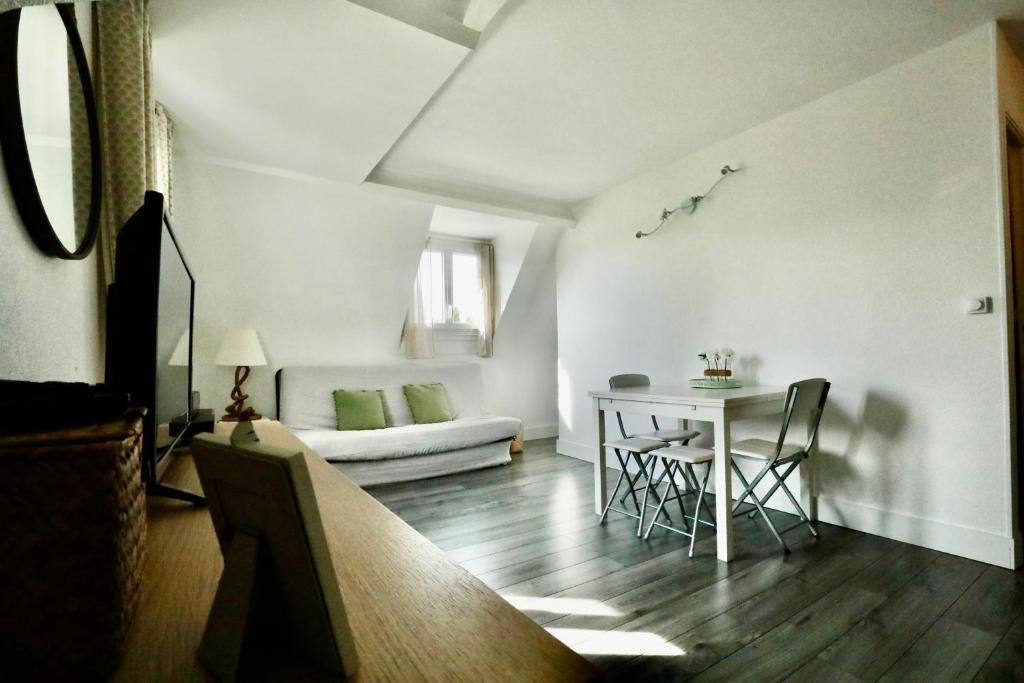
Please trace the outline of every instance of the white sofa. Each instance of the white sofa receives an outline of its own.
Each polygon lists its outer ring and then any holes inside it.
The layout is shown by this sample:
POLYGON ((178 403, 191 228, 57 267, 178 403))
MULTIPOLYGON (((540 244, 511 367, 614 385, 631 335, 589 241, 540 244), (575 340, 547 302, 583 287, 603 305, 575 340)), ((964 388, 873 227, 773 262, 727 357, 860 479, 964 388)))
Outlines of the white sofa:
POLYGON ((483 385, 480 367, 474 363, 397 363, 377 366, 293 366, 281 368, 276 375, 278 419, 299 438, 361 486, 419 479, 509 463, 509 443, 522 428, 518 418, 493 416, 485 414, 483 385), (337 431, 333 392, 337 389, 382 389, 394 427, 375 430, 337 431), (418 425, 414 423, 402 389, 403 385, 439 382, 445 387, 453 417, 451 422, 418 425))

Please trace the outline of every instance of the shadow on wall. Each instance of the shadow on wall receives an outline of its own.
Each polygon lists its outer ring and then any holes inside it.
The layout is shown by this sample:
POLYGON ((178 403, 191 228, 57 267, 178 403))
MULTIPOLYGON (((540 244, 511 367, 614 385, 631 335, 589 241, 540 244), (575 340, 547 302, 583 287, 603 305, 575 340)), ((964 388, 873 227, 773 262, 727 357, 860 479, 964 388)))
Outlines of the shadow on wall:
POLYGON ((757 355, 744 355, 738 357, 734 369, 734 375, 736 379, 742 380, 749 385, 759 385, 759 371, 763 364, 762 358, 757 355))
MULTIPOLYGON (((854 500, 860 498, 866 485, 875 489, 871 498, 888 507, 893 498, 894 477, 889 475, 892 469, 887 446, 897 440, 906 429, 908 414, 897 396, 870 389, 866 392, 859 416, 844 411, 834 403, 827 404, 821 428, 822 434, 848 434, 846 447, 840 450, 819 447, 816 466, 816 479, 819 496, 825 498, 848 499, 847 493, 854 500), (870 449, 863 449, 866 439, 870 444, 870 449)), ((920 495, 921 487, 909 492, 901 485, 900 497, 905 505, 911 505, 913 509, 921 509, 919 500, 908 501, 907 496, 920 495)), ((881 524, 877 533, 886 535, 888 515, 879 515, 881 524)), ((836 510, 839 524, 847 527, 847 521, 841 512, 836 510)))

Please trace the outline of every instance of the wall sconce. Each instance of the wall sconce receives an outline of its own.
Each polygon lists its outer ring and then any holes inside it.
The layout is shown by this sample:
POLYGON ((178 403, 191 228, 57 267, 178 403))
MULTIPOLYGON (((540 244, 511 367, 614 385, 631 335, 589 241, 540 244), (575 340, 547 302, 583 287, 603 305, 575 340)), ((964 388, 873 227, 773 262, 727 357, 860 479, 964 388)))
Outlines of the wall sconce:
POLYGON ((646 231, 638 230, 634 236, 638 239, 652 235, 658 231, 672 216, 681 211, 686 211, 691 215, 696 211, 701 201, 710 196, 716 187, 728 176, 743 169, 740 168, 733 168, 728 165, 724 165, 720 171, 721 177, 717 179, 703 195, 698 195, 692 196, 685 200, 678 206, 672 209, 663 209, 659 224, 650 231, 646 231))

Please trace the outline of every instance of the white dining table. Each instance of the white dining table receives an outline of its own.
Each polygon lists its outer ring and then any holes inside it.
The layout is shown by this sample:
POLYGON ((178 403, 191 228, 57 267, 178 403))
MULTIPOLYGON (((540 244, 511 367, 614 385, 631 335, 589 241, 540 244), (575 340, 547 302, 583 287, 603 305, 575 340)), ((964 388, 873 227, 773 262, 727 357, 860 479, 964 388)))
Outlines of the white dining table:
MULTIPOLYGON (((651 385, 651 386, 589 391, 593 404, 595 432, 594 443, 597 456, 594 466, 595 482, 595 512, 600 515, 608 500, 606 457, 606 413, 615 412, 713 423, 714 451, 714 473, 717 537, 717 558, 722 561, 730 561, 733 555, 732 540, 732 480, 730 434, 731 423, 739 420, 780 413, 784 410, 786 387, 753 385, 729 389, 695 389, 685 385, 651 385)), ((801 502, 810 519, 816 519, 816 508, 813 496, 812 471, 807 460, 801 466, 801 502)), ((778 432, 764 437, 774 440, 778 432)))

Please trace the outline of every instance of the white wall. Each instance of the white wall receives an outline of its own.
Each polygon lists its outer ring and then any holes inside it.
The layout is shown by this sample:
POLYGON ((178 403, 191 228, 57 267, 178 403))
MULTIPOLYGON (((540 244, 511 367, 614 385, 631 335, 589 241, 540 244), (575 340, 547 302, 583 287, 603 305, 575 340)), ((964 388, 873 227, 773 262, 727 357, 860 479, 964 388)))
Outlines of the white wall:
MULTIPOLYGON (((202 404, 220 411, 228 402, 232 370, 211 365, 222 332, 229 327, 244 326, 258 329, 270 366, 255 369, 246 389, 258 411, 274 415, 273 372, 284 365, 388 362, 401 358, 398 342, 415 272, 431 218, 433 204, 403 200, 350 185, 286 178, 216 165, 179 154, 175 160, 174 224, 197 280, 195 383, 203 395, 202 404)), ((536 286, 528 293, 513 295, 495 338, 495 358, 482 359, 491 411, 520 416, 528 428, 553 434, 557 418, 553 374, 555 344, 553 238, 547 243, 547 258, 534 257, 536 286)))
POLYGON ((96 253, 81 261, 68 261, 45 256, 32 243, 14 204, 4 168, 0 166, 0 301, 0 378, 40 381, 63 381, 102 382, 103 376, 99 330, 98 278, 96 253))
MULTIPOLYGON (((477 360, 483 364, 485 380, 496 396, 495 411, 523 418, 527 439, 557 436, 557 325, 555 263, 555 248, 564 228, 541 224, 537 227, 496 330, 494 358, 477 360)), ((502 247, 496 242, 496 251, 502 247)))
POLYGON ((534 241, 536 226, 532 228, 508 230, 494 238, 496 282, 499 318, 504 313, 513 292, 527 254, 534 241))
MULTIPOLYGON (((1013 559, 1006 473, 1009 450, 1007 418, 1005 330, 994 67, 995 29, 991 24, 794 111, 608 191, 577 207, 578 226, 566 233, 558 248, 560 452, 592 458, 589 389, 606 385, 608 375, 629 371, 649 373, 656 382, 680 382, 701 372, 695 354, 704 346, 732 346, 740 354, 739 376, 758 383, 782 385, 803 377, 827 376, 833 383, 817 460, 821 519, 1007 566, 1013 559), (745 169, 727 180, 694 216, 679 216, 654 237, 636 241, 634 231, 655 224, 661 209, 706 188, 726 162, 745 169), (993 296, 996 315, 966 316, 961 308, 964 297, 993 296)), ((774 425, 754 425, 736 433, 770 435, 774 425)))

